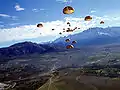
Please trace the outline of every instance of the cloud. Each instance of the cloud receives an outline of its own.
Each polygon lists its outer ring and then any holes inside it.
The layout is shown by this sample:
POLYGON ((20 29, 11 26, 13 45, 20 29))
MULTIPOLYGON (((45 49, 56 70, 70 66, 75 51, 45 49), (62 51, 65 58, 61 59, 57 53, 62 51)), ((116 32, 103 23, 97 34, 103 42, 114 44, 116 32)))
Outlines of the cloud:
POLYGON ((21 8, 19 4, 16 4, 15 7, 16 11, 23 11, 24 9, 25 8, 21 8))
POLYGON ((42 11, 46 9, 41 8, 40 10, 42 11))
POLYGON ((13 23, 8 25, 11 25, 9 26, 19 25, 21 23, 13 23))
POLYGON ((4 14, 0 14, 0 17, 12 17, 10 15, 4 14))
POLYGON ((45 10, 46 9, 40 8, 42 9, 35 9, 37 8, 31 10, 34 12, 37 12, 45 10))
POLYGON ((81 32, 90 28, 97 27, 102 27, 104 28, 109 26, 109 25, 113 26, 116 25, 116 21, 118 24, 120 20, 120 18, 117 18, 117 19, 113 17, 109 16, 104 16, 100 17, 92 15, 93 19, 92 21, 84 21, 84 18, 68 17, 64 18, 64 20, 59 20, 48 22, 39 22, 37 23, 42 23, 43 25, 43 27, 41 28, 37 28, 36 25, 38 24, 34 25, 25 25, 13 28, 5 29, 0 29, 0 42, 2 42, 0 43, 14 40, 18 41, 16 40, 20 41, 18 40, 23 40, 28 39, 26 40, 32 39, 39 38, 39 40, 43 39, 44 37, 44 40, 51 40, 49 39, 50 37, 54 38, 52 40, 53 40, 61 36, 66 36, 70 34, 80 33, 81 32), (68 33, 66 32, 61 35, 58 34, 63 31, 63 28, 68 28, 67 22, 70 22, 71 24, 71 28, 75 28, 76 26, 82 28, 78 30, 76 30, 72 33, 68 33), (103 20, 104 20, 105 24, 100 25, 100 21, 103 20), (56 30, 52 31, 53 27, 56 30))
MULTIPOLYGON (((18 20, 18 17, 16 16, 11 16, 7 14, 2 14, 1 12, 0 17, 9 18, 11 18, 13 20, 18 20)), ((1 24, 1 20, 0 22, 1 24)))
POLYGON ((71 4, 72 0, 55 0, 58 2, 64 2, 65 3, 70 2, 71 4))
POLYGON ((95 10, 91 10, 90 13, 95 13, 96 11, 95 10))
POLYGON ((32 9, 33 12, 39 12, 39 10, 37 9, 32 9))

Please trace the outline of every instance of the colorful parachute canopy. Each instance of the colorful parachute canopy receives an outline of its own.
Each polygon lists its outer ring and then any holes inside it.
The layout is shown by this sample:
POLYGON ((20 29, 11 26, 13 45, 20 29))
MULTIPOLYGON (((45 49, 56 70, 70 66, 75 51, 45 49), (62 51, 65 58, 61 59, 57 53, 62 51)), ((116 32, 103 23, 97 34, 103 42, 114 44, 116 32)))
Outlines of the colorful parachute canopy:
POLYGON ((87 21, 88 21, 92 20, 92 17, 90 16, 86 16, 84 20, 87 21))
POLYGON ((74 13, 74 8, 71 7, 71 6, 67 6, 63 9, 63 13, 66 14, 70 14, 74 13))
POLYGON ((42 26, 43 28, 43 24, 37 24, 37 27, 41 28, 42 26))
POLYGON ((104 24, 104 21, 101 21, 100 24, 104 24))
POLYGON ((66 48, 69 49, 74 48, 74 46, 72 45, 67 45, 66 48))
POLYGON ((70 39, 67 39, 64 41, 69 42, 70 42, 70 39))
POLYGON ((73 44, 78 43, 76 41, 72 41, 73 44))

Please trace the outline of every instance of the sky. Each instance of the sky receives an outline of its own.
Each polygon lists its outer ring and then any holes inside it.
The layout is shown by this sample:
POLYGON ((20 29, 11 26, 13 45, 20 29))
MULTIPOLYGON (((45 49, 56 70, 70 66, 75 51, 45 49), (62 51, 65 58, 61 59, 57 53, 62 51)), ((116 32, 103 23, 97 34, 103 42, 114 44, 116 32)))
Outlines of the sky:
POLYGON ((50 41, 52 41, 62 36, 66 36, 70 34, 73 34, 80 33, 85 30, 92 27, 106 27, 110 26, 111 27, 116 26, 120 26, 120 4, 119 6, 120 0, 0 0, 0 47, 4 47, 9 46, 15 43, 26 41, 30 41, 34 42, 39 43, 50 41), (66 24, 68 21, 72 24, 71 28, 77 27, 75 26, 82 28, 79 30, 74 31, 76 32, 70 33, 65 33, 61 35, 58 34, 61 32, 62 32, 63 28, 67 28, 69 26, 66 24), (69 15, 63 14, 63 8, 66 6, 71 6, 73 7, 75 11, 74 13, 69 15), (86 16, 89 15, 93 17, 92 21, 88 22, 84 21, 84 17, 86 16), (40 23, 44 24, 42 28, 37 28, 37 26, 36 25, 40 23), (100 25, 99 23, 102 19, 105 23, 104 25, 100 25), (55 29, 54 31, 50 30, 54 28, 55 29))

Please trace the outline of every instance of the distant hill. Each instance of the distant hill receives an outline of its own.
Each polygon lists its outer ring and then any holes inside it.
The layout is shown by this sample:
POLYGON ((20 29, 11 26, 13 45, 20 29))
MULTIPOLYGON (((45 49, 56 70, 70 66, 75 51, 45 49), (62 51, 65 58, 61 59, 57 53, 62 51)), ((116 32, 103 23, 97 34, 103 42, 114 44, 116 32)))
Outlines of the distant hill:
POLYGON ((0 59, 4 59, 12 57, 21 56, 23 55, 36 54, 34 53, 38 54, 42 54, 48 52, 52 52, 61 50, 60 47, 52 45, 53 44, 49 45, 51 44, 40 44, 29 42, 21 42, 23 43, 19 43, 9 46, 11 47, 1 48, 0 49, 0 56, 1 58, 0 59))
POLYGON ((120 27, 109 27, 107 28, 91 28, 82 32, 83 33, 79 33, 74 35, 70 35, 66 37, 62 37, 55 40, 53 43, 58 44, 62 46, 66 46, 67 44, 65 41, 65 39, 69 38, 70 39, 73 41, 74 40, 78 41, 76 42, 78 43, 74 45, 78 48, 82 46, 97 45, 102 45, 116 43, 120 43, 120 27))

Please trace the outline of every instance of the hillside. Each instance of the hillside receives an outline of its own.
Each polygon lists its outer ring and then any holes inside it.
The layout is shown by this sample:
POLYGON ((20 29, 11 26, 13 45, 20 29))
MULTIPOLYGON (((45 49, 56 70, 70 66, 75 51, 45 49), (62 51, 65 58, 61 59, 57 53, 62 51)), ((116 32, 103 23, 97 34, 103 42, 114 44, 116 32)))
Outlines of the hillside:
POLYGON ((68 37, 71 41, 76 40, 77 42, 77 44, 74 44, 76 48, 81 48, 81 46, 97 45, 102 45, 116 43, 120 43, 120 27, 113 27, 103 28, 99 28, 95 27, 97 28, 91 28, 80 33, 74 35, 70 35, 66 37, 67 36, 59 38, 52 43, 58 44, 62 46, 66 46, 67 44, 65 41, 68 37))
POLYGON ((22 56, 26 56, 34 54, 42 54, 50 52, 55 52, 63 50, 61 48, 61 47, 50 44, 40 44, 29 42, 20 42, 22 43, 18 43, 5 48, 0 48, 0 55, 1 59, 0 57, 0 62, 5 62, 9 60, 10 59, 18 58, 18 57, 22 56))

